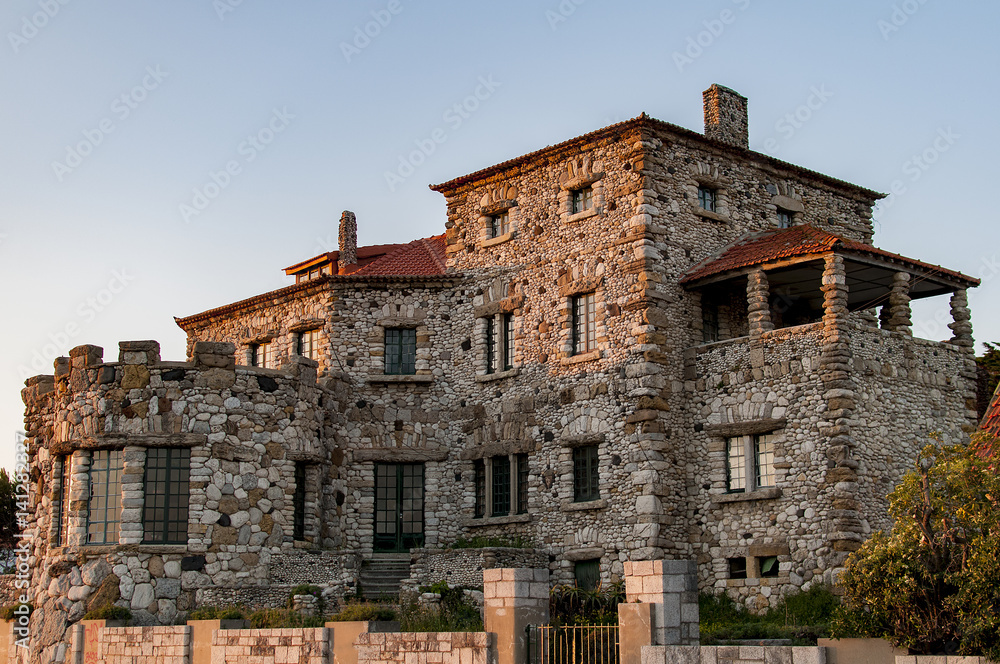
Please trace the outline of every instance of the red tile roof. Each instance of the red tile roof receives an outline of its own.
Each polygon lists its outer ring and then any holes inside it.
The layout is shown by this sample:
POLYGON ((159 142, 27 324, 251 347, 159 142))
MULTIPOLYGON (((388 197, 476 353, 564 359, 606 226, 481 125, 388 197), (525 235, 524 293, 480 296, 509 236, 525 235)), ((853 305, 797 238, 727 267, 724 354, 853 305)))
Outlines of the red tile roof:
MULTIPOLYGON (((980 429, 994 436, 1000 436, 1000 385, 998 385, 991 402, 980 424, 980 429)), ((996 451, 1000 456, 1000 447, 994 442, 993 446, 997 448, 996 451)))
POLYGON ((351 273, 351 276, 411 276, 444 275, 446 270, 445 234, 417 240, 408 244, 400 245, 383 256, 351 273))
POLYGON ((855 240, 844 238, 808 225, 801 225, 786 229, 775 230, 745 237, 731 244, 715 255, 707 258, 689 269, 679 280, 683 285, 721 274, 788 258, 823 254, 835 250, 842 253, 853 253, 884 258, 945 277, 960 281, 969 286, 979 285, 979 280, 935 265, 904 257, 855 240))
MULTIPOLYGON (((385 244, 358 247, 356 252, 358 262, 344 273, 350 273, 378 259, 390 252, 406 246, 406 244, 385 244)), ((336 274, 339 261, 340 251, 333 251, 324 253, 291 266, 284 269, 286 275, 292 275, 298 272, 306 271, 310 268, 314 268, 327 263, 331 263, 336 274)))

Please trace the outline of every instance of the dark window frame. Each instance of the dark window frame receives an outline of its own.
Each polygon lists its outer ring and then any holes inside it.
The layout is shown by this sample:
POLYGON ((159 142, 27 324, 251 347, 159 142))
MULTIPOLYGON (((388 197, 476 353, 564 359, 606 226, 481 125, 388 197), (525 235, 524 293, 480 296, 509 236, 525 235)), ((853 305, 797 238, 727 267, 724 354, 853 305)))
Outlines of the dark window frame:
POLYGON ((528 480, 529 476, 528 463, 528 455, 523 453, 515 455, 516 473, 516 491, 517 489, 515 512, 517 514, 525 514, 528 510, 528 480))
POLYGON ((489 239, 498 238, 510 232, 510 218, 509 211, 502 211, 489 217, 489 239))
POLYGON ((273 342, 269 340, 250 344, 250 366, 262 368, 273 368, 273 355, 274 351, 273 342))
POLYGON ((596 293, 592 292, 576 294, 571 297, 571 308, 572 356, 589 353, 596 349, 596 293))
POLYGON ((573 480, 574 502, 588 502, 600 499, 600 483, 599 466, 600 454, 598 445, 586 445, 573 449, 573 480))
POLYGON ((747 566, 747 562, 745 557, 735 557, 727 559, 727 563, 728 579, 749 579, 747 566))
POLYGON ((775 464, 775 441, 767 434, 754 434, 726 438, 726 493, 744 493, 777 486, 775 464))
POLYGON ((88 520, 87 527, 87 544, 117 544, 120 536, 121 508, 121 477, 123 456, 121 450, 94 450, 91 455, 91 462, 89 474, 88 520))
POLYGON ((583 590, 596 590, 600 585, 600 557, 594 559, 582 560, 574 562, 574 580, 577 586, 583 590))
POLYGON ((778 209, 777 213, 778 227, 780 229, 786 229, 794 226, 794 213, 790 211, 782 209, 778 209))
POLYGON ((416 375, 415 365, 416 361, 416 328, 385 328, 384 347, 384 374, 389 375, 416 375))
POLYGON ((491 458, 490 468, 491 472, 490 480, 492 489, 490 501, 490 516, 494 517, 501 516, 507 516, 511 514, 512 501, 511 488, 511 461, 509 456, 496 456, 491 458))
POLYGON ((716 213, 718 204, 718 191, 714 188, 702 185, 698 189, 698 203, 700 208, 706 211, 716 213))
POLYGON ((496 331, 496 323, 495 318, 491 316, 486 318, 486 370, 487 374, 492 374, 497 372, 498 368, 498 355, 497 351, 498 341, 496 331))
POLYGON ((318 359, 319 328, 316 329, 304 330, 296 334, 296 354, 314 360, 318 359))
POLYGON ((760 578, 777 578, 779 575, 780 564, 777 556, 761 556, 757 558, 757 562, 760 578))
POLYGON ((570 191, 570 196, 571 214, 575 214, 594 209, 594 193, 592 185, 570 191))
POLYGON ((509 313, 505 313, 501 315, 502 327, 502 350, 500 364, 504 372, 513 369, 514 349, 514 337, 513 314, 509 313))
POLYGON ((186 544, 188 540, 188 525, 190 490, 190 448, 168 448, 147 448, 145 470, 143 480, 144 493, 143 520, 143 544, 186 544))
POLYGON ((307 466, 306 462, 300 461, 295 461, 294 474, 295 487, 293 495, 293 539, 297 541, 305 541, 305 519, 307 484, 307 466))

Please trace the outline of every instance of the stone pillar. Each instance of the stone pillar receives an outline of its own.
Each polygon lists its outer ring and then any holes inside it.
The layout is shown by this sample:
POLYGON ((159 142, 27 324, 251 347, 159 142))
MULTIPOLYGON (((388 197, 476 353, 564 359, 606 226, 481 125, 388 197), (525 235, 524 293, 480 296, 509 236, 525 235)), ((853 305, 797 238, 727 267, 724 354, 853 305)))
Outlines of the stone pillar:
POLYGON ((748 274, 747 295, 749 326, 749 332, 751 337, 759 336, 765 332, 773 330, 774 326, 771 319, 769 300, 770 292, 768 280, 765 272, 759 268, 748 274))
POLYGON ((132 365, 151 365, 160 363, 160 346, 158 342, 148 340, 146 341, 125 341, 119 342, 119 362, 132 365))
POLYGON ((966 289, 960 289, 953 294, 950 300, 951 312, 953 321, 948 327, 954 332, 950 343, 957 346, 969 348, 974 348, 974 343, 972 332, 971 313, 969 309, 967 293, 966 289))
POLYGON ((910 274, 903 272, 898 272, 894 275, 892 289, 889 296, 889 306, 890 310, 888 326, 890 330, 912 335, 911 327, 911 315, 909 290, 910 286, 910 274))
POLYGON ((211 389, 225 389, 235 384, 235 345, 228 342, 217 342, 202 341, 194 343, 193 354, 193 360, 196 368, 199 372, 194 381, 195 387, 207 387, 211 389))
POLYGON ((845 266, 842 257, 831 254, 826 257, 821 287, 824 294, 824 335, 820 364, 821 379, 825 385, 824 398, 827 402, 826 421, 820 424, 820 433, 826 437, 828 465, 825 481, 833 486, 830 494, 833 506, 830 539, 839 565, 850 551, 856 550, 864 540, 860 511, 860 504, 857 498, 858 462, 851 457, 855 446, 850 427, 856 408, 852 363, 852 353, 849 342, 848 295, 845 266))
POLYGON ((495 664, 527 664, 526 626, 531 625, 543 625, 549 623, 549 573, 547 569, 525 569, 495 568, 483 570, 484 592, 484 631, 495 633, 497 653, 495 664))
MULTIPOLYGON (((638 602, 651 605, 653 645, 699 645, 698 583, 696 562, 681 560, 658 560, 654 561, 629 561, 624 564, 627 604, 638 602)), ((641 619, 641 614, 633 617, 641 619)))
POLYGON ((357 223, 355 213, 345 210, 342 214, 339 230, 339 247, 338 268, 341 274, 346 266, 357 264, 357 223))
POLYGON ((97 367, 103 363, 103 348, 91 345, 81 345, 70 350, 70 370, 69 387, 72 392, 81 392, 87 390, 90 386, 91 382, 88 370, 97 367))
POLYGON ((121 479, 122 501, 122 508, 119 535, 119 543, 135 545, 142 542, 144 534, 142 519, 144 500, 144 488, 143 484, 146 455, 146 448, 133 446, 128 446, 123 449, 123 467, 121 479))

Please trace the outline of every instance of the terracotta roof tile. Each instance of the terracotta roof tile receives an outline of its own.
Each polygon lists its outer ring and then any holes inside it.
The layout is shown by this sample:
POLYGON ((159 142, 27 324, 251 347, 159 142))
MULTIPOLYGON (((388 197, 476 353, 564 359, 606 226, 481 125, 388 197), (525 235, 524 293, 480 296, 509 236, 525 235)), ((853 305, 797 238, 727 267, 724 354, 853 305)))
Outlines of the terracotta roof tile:
POLYGON ((679 280, 683 285, 728 272, 783 259, 824 253, 835 250, 842 252, 863 254, 892 260, 973 285, 979 285, 979 280, 958 272, 882 250, 861 242, 841 237, 808 225, 801 225, 786 229, 775 230, 744 237, 690 268, 679 280))
POLYGON ((369 264, 350 274, 354 276, 380 275, 385 276, 409 276, 444 275, 446 270, 445 234, 417 240, 401 246, 369 264))
MULTIPOLYGON (((998 385, 991 402, 980 424, 980 429, 994 436, 1000 436, 1000 385, 998 385)), ((1000 454, 1000 447, 997 447, 995 440, 993 446, 997 448, 995 453, 1000 454)))

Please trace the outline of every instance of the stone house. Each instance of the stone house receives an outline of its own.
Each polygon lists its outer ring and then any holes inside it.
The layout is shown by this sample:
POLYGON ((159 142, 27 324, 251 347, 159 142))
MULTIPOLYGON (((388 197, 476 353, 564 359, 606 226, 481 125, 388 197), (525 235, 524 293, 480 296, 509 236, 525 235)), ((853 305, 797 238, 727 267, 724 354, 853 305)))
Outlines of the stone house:
POLYGON ((747 99, 715 84, 704 94, 704 135, 643 115, 431 187, 446 199, 445 233, 405 244, 357 247, 357 219, 346 211, 340 222, 340 248, 289 267, 291 286, 176 320, 188 337, 188 363, 164 363, 153 342, 122 342, 119 362, 104 362, 99 349, 83 346, 56 362, 56 375, 29 379, 25 397, 38 509, 36 554, 49 565, 48 595, 66 620, 76 620, 100 592, 163 623, 199 602, 279 602, 275 589, 306 579, 342 591, 355 584, 362 566, 395 560, 428 576, 462 570, 443 549, 460 538, 485 537, 531 542, 532 550, 503 549, 501 555, 543 560, 557 583, 621 579, 626 560, 696 559, 703 589, 721 589, 757 609, 831 575, 872 529, 888 528, 885 497, 932 431, 962 441, 976 425, 973 343, 966 291, 977 279, 873 247, 872 209, 881 194, 748 150, 747 99), (950 294, 954 337, 940 344, 911 337, 909 300, 950 294))

